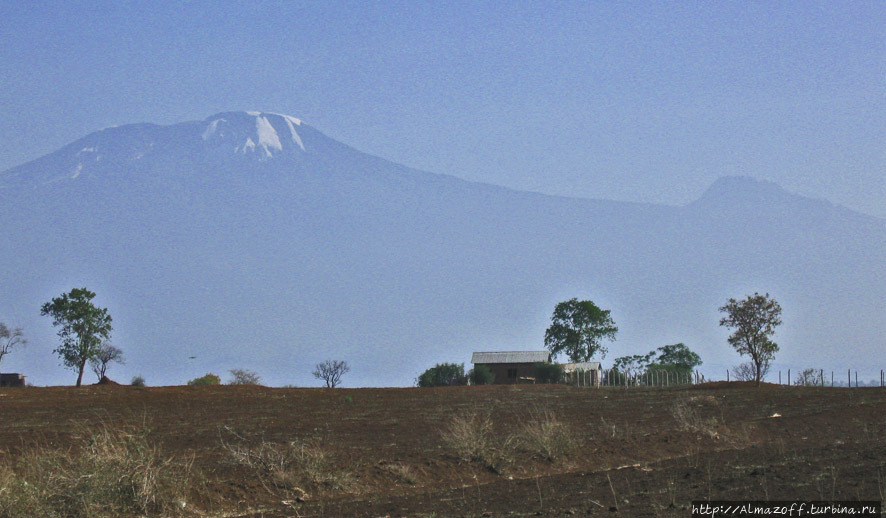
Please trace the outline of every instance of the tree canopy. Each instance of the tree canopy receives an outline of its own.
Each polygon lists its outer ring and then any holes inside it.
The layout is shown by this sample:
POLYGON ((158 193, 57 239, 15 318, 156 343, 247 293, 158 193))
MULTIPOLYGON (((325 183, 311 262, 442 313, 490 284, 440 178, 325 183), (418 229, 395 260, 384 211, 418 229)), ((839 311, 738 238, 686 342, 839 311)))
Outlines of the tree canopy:
POLYGON ((545 334, 545 345, 555 356, 561 352, 565 353, 572 362, 580 362, 589 361, 599 352, 602 359, 608 351, 602 344, 603 338, 613 342, 618 329, 610 316, 610 311, 601 309, 589 300, 580 301, 576 298, 556 304, 552 318, 552 322, 545 334))
POLYGON ((351 370, 346 361, 330 360, 326 360, 316 365, 312 374, 316 378, 324 381, 327 388, 335 388, 340 382, 343 375, 351 370))
POLYGON ((57 334, 61 342, 54 351, 60 358, 65 366, 78 372, 77 386, 81 386, 84 367, 87 362, 99 354, 102 343, 110 338, 112 320, 106 308, 100 308, 91 303, 96 294, 85 288, 76 288, 42 305, 41 315, 52 317, 54 326, 58 328, 57 334))
POLYGON ((464 364, 446 363, 442 363, 426 370, 417 378, 416 383, 418 387, 428 387, 449 386, 464 385, 467 381, 464 370, 464 364))
POLYGON ((721 318, 720 325, 734 330, 727 340, 740 354, 749 356, 755 371, 755 380, 758 386, 765 368, 774 357, 779 348, 777 344, 769 338, 775 333, 775 328, 782 323, 781 318, 782 309, 776 300, 767 294, 763 295, 756 293, 740 301, 730 298, 725 305, 719 308, 720 312, 726 313, 725 317, 721 318))
POLYGON ((650 353, 654 358, 649 366, 652 369, 668 369, 683 374, 688 374, 703 363, 699 355, 691 350, 683 343, 661 346, 655 351, 650 353))
POLYGON ((107 370, 109 367, 110 363, 116 363, 125 364, 122 350, 108 342, 104 342, 100 347, 96 355, 89 359, 89 365, 100 381, 105 378, 107 370))

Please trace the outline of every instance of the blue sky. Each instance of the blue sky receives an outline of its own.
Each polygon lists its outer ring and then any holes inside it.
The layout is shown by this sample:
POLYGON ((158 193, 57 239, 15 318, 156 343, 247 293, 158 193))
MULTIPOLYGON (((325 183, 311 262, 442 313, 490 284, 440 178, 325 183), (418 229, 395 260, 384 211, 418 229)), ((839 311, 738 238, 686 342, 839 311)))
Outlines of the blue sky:
POLYGON ((135 122, 173 123, 240 109, 275 111, 299 117, 328 135, 364 151, 417 168, 527 190, 587 197, 680 204, 696 199, 716 177, 738 174, 775 181, 791 191, 832 201, 869 214, 886 217, 886 2, 331 2, 0 2, 0 171, 42 155, 102 127, 135 122))

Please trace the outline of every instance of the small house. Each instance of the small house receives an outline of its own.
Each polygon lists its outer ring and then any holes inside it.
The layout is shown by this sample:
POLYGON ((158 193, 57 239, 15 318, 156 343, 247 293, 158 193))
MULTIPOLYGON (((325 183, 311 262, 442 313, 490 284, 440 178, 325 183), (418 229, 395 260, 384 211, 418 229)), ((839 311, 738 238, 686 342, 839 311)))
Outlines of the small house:
POLYGON ((20 387, 25 386, 25 376, 21 374, 17 373, 0 373, 0 387, 20 387))
POLYGON ((549 363, 551 359, 551 351, 505 351, 503 352, 473 352, 471 362, 474 366, 483 365, 487 366, 495 375, 494 384, 512 384, 530 382, 534 382, 535 376, 535 363, 549 363))

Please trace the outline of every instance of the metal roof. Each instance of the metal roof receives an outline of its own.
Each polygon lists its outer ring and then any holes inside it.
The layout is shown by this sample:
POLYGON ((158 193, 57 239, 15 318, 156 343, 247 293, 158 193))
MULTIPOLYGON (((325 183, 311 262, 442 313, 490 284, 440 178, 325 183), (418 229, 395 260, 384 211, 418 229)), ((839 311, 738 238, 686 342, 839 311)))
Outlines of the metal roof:
POLYGON ((569 363, 563 364, 564 372, 569 373, 579 371, 600 370, 601 366, 600 362, 580 362, 578 363, 569 363))
POLYGON ((549 362, 551 354, 549 351, 504 351, 500 352, 473 352, 471 362, 473 364, 487 364, 510 363, 526 363, 549 362))

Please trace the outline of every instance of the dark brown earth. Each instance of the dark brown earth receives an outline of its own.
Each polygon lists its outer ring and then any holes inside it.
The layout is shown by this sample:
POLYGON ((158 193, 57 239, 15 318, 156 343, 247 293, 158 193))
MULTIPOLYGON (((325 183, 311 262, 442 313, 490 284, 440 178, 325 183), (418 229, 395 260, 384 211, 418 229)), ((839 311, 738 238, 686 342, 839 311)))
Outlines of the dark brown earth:
POLYGON ((34 447, 71 447, 83 426, 141 426, 150 430, 148 438, 169 459, 194 459, 188 508, 204 516, 280 517, 285 516, 687 516, 691 500, 755 499, 760 500, 882 500, 886 491, 886 388, 807 388, 735 383, 714 383, 686 388, 650 389, 596 389, 537 385, 419 389, 282 389, 246 386, 184 387, 150 387, 107 386, 0 389, 0 462, 10 463, 34 447), (497 441, 520 433, 525 422, 546 414, 567 426, 577 443, 569 454, 551 461, 525 448, 509 450, 507 461, 493 471, 484 462, 460 460, 443 440, 453 415, 489 412, 497 441), (304 440, 326 452, 334 460, 331 469, 350 480, 345 489, 306 481, 298 485, 305 493, 275 487, 254 470, 234 462, 222 443, 250 446, 286 444, 304 440))

